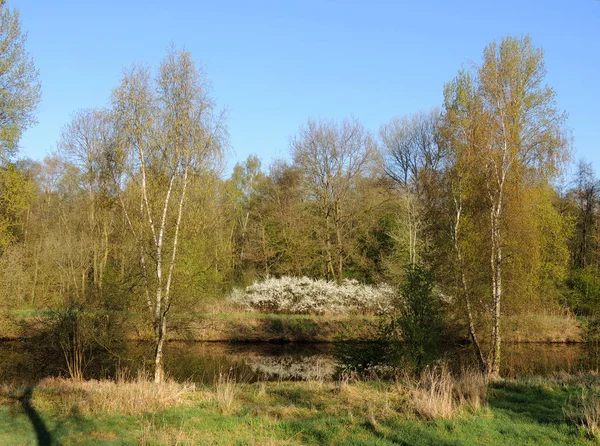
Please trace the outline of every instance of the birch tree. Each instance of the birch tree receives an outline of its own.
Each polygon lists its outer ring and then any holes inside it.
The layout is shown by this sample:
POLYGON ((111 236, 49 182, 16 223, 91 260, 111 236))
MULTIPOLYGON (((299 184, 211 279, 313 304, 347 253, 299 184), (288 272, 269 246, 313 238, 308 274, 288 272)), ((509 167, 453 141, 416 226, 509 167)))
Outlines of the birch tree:
POLYGON ((39 74, 25 47, 26 39, 26 34, 22 32, 18 10, 12 10, 5 5, 5 0, 0 0, 0 161, 4 161, 16 153, 21 135, 28 127, 35 123, 35 111, 41 97, 41 86, 39 80, 39 74))
POLYGON ((223 147, 224 130, 221 116, 215 117, 214 105, 208 94, 203 73, 196 68, 189 52, 171 50, 161 64, 157 76, 153 79, 147 67, 137 66, 128 71, 113 95, 114 110, 120 133, 120 144, 115 155, 123 160, 123 176, 120 182, 123 186, 120 200, 127 223, 138 245, 144 297, 153 324, 155 347, 154 363, 155 371, 154 379, 158 384, 163 378, 163 349, 167 331, 167 317, 173 302, 173 287, 179 241, 190 186, 197 175, 214 167, 218 163, 223 147))
MULTIPOLYGON (((485 47, 482 65, 469 71, 462 71, 455 80, 446 86, 446 112, 447 122, 454 137, 452 142, 457 162, 471 169, 470 178, 475 184, 470 190, 483 195, 488 215, 488 245, 490 272, 491 303, 489 307, 491 319, 490 350, 487 365, 488 374, 498 375, 500 370, 501 348, 500 324, 505 286, 503 279, 506 244, 512 234, 507 230, 506 213, 510 205, 511 189, 533 185, 550 179, 556 174, 558 166, 567 154, 567 141, 564 130, 565 115, 556 108, 554 91, 544 83, 546 72, 543 60, 543 52, 533 46, 529 37, 522 38, 506 37, 499 44, 495 42, 485 47)), ((460 216, 461 205, 457 204, 457 217, 460 216)), ((457 238, 461 232, 455 231, 457 238)))
POLYGON ((23 132, 35 122, 35 112, 41 97, 41 86, 39 80, 39 74, 32 59, 26 51, 26 34, 22 32, 18 10, 8 8, 4 0, 0 0, 0 257, 4 248, 16 238, 16 228, 21 225, 20 216, 30 204, 32 186, 21 170, 12 162, 18 150, 18 144, 23 132))

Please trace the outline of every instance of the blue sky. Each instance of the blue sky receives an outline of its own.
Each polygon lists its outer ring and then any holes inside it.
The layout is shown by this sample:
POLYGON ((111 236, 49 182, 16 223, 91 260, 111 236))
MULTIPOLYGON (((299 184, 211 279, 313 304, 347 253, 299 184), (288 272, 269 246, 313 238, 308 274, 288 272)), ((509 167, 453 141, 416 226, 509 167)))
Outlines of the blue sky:
POLYGON ((480 61, 484 46, 504 36, 530 34, 535 45, 544 48, 548 82, 557 92, 558 105, 569 113, 568 123, 574 133, 575 159, 585 157, 600 171, 600 7, 599 0, 431 2, 371 1, 217 1, 139 0, 72 1, 8 0, 9 6, 20 10, 23 29, 28 33, 28 49, 41 74, 43 97, 38 114, 38 124, 26 132, 21 142, 22 155, 40 159, 55 148, 62 128, 76 109, 105 106, 124 69, 137 61, 157 66, 171 44, 188 49, 207 72, 218 107, 227 108, 231 147, 228 169, 251 154, 259 155, 266 167, 274 158, 287 158, 289 139, 309 117, 340 119, 353 114, 374 132, 392 117, 408 114, 440 104, 444 84, 452 79, 460 68, 480 61))

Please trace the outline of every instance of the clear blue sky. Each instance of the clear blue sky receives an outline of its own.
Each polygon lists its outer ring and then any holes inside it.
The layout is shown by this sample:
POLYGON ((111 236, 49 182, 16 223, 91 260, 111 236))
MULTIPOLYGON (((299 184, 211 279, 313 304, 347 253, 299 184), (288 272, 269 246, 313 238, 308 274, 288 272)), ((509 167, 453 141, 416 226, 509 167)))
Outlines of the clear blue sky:
POLYGON ((40 159, 55 148, 62 128, 76 109, 106 106, 111 90, 118 84, 123 69, 135 62, 145 62, 156 67, 171 44, 188 49, 206 69, 218 106, 228 109, 232 151, 229 157, 229 167, 255 153, 268 165, 275 158, 287 158, 289 137, 309 118, 342 118, 353 114, 374 132, 392 117, 427 109, 441 103, 444 83, 452 79, 462 65, 479 62, 484 46, 507 35, 531 35, 534 45, 544 48, 549 84, 556 90, 559 106, 567 111, 575 139, 575 158, 586 157, 600 172, 600 0, 435 2, 429 1, 402 2, 398 1, 217 1, 139 0, 70 1, 8 0, 8 5, 20 10, 23 29, 28 32, 28 49, 40 71, 43 93, 37 125, 25 133, 20 145, 24 156, 40 159))

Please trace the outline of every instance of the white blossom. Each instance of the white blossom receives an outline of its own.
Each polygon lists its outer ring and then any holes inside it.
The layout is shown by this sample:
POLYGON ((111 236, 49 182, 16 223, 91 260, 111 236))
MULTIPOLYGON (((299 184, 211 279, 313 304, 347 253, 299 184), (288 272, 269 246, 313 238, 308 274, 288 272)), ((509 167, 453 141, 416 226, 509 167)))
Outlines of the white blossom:
POLYGON ((344 280, 341 285, 325 280, 315 280, 304 277, 300 278, 284 276, 280 278, 270 278, 247 287, 245 291, 238 289, 234 289, 230 296, 230 300, 243 306, 264 312, 303 314, 337 314, 364 313, 383 314, 391 311, 394 291, 389 285, 385 284, 374 286, 362 284, 355 280, 344 280))

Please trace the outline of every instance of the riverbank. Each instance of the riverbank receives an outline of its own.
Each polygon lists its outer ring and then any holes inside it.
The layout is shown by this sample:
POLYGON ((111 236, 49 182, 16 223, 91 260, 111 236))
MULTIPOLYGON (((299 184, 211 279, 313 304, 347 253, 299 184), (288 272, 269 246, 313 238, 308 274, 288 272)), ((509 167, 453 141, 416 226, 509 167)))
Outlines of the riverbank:
POLYGON ((364 382, 334 381, 236 383, 223 376, 213 386, 199 387, 171 382, 159 387, 142 379, 133 380, 76 382, 58 379, 46 379, 29 388, 2 387, 0 391, 0 444, 14 444, 110 445, 135 444, 295 445, 304 444, 405 445, 444 444, 462 445, 591 444, 597 439, 596 417, 583 422, 586 406, 598 403, 599 379, 596 375, 563 376, 543 379, 503 380, 488 384, 473 374, 454 379, 443 373, 436 373, 416 381, 405 378, 395 382, 368 381, 364 382))
MULTIPOLYGON (((378 339, 380 326, 382 321, 380 317, 371 315, 306 315, 268 314, 253 312, 222 312, 187 314, 172 314, 167 339, 174 341, 227 342, 296 342, 317 343, 374 341, 378 339)), ((555 315, 533 314, 534 315, 505 316, 502 321, 503 341, 511 343, 578 343, 590 340, 586 333, 585 322, 572 316, 563 314, 555 315)), ((49 319, 48 312, 29 310, 19 310, 0 313, 0 340, 28 339, 40 332, 49 319)), ((121 334, 130 340, 152 340, 152 331, 148 323, 135 317, 127 319, 121 334)))

